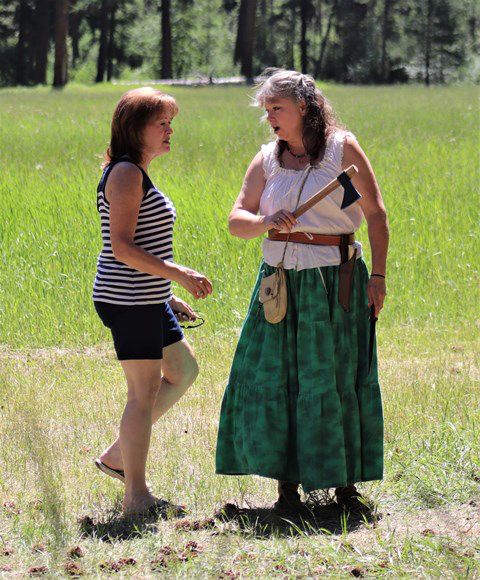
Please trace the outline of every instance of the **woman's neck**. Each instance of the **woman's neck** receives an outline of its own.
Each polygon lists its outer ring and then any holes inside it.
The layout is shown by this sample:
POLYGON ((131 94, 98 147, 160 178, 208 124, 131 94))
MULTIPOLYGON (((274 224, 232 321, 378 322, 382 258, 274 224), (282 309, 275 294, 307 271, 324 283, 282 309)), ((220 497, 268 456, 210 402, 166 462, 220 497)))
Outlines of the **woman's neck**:
POLYGON ((148 172, 148 168, 153 158, 154 157, 149 157, 148 155, 144 155, 141 160, 139 164, 139 165, 146 173, 148 172))
POLYGON ((297 138, 288 139, 290 140, 286 141, 288 150, 295 155, 302 155, 306 153, 306 149, 304 145, 302 137, 301 136, 297 138))

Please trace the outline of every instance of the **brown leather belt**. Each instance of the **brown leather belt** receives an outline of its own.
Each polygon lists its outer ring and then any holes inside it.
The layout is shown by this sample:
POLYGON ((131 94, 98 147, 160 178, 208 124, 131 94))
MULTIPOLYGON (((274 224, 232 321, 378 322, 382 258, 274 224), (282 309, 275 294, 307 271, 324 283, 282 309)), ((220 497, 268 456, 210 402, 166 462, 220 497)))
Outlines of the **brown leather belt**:
POLYGON ((355 234, 329 235, 301 232, 294 232, 290 234, 290 238, 287 233, 281 233, 275 230, 269 230, 268 235, 268 240, 286 242, 288 238, 289 242, 306 244, 334 246, 350 245, 355 242, 355 234))
POLYGON ((338 246, 340 251, 340 259, 338 289, 338 300, 346 312, 350 309, 350 303, 353 281, 354 269, 356 261, 357 249, 354 248, 353 255, 349 259, 349 246, 355 242, 355 237, 354 233, 337 235, 330 235, 302 232, 294 232, 289 235, 275 230, 269 230, 268 235, 268 239, 274 241, 292 242, 296 243, 318 245, 338 246))

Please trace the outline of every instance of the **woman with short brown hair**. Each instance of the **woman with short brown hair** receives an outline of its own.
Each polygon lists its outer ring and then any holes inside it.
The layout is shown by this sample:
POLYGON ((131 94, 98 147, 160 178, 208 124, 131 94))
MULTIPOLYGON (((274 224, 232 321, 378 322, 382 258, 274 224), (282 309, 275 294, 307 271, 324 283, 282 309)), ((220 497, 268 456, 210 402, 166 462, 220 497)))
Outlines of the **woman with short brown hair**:
POLYGON ((182 509, 152 495, 146 484, 145 469, 152 426, 186 391, 198 375, 198 367, 192 350, 182 333, 177 317, 195 319, 195 313, 187 303, 171 294, 171 281, 177 282, 196 299, 205 298, 212 292, 211 282, 202 274, 173 262, 173 230, 176 214, 172 201, 152 183, 147 172, 152 159, 170 152, 172 130, 171 123, 179 108, 172 97, 150 87, 130 90, 122 96, 113 115, 110 144, 106 156, 106 163, 97 191, 97 207, 100 214, 103 247, 98 259, 93 295, 96 310, 102 321, 111 331, 117 356, 124 370, 128 387, 128 400, 121 420, 118 439, 105 450, 95 462, 101 471, 126 483, 123 511, 128 514, 154 509, 179 513, 182 509))

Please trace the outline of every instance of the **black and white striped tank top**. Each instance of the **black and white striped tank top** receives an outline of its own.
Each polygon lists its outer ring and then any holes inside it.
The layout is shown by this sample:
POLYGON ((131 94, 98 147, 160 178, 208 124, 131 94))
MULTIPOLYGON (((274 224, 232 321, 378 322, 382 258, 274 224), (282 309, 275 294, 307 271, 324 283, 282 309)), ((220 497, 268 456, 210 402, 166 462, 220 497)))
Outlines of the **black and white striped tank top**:
MULTIPOLYGON (((115 162, 105 168, 97 189, 97 208, 100 214, 103 246, 98 258, 93 293, 93 300, 121 305, 147 305, 167 302, 172 297, 170 280, 138 271, 115 259, 112 250, 110 236, 110 212, 109 203, 105 195, 106 181, 115 162)), ((176 217, 176 211, 170 199, 155 187, 146 173, 142 170, 144 195, 140 208, 133 242, 146 251, 164 260, 173 261, 173 228, 176 217)), ((129 160, 123 158, 119 161, 129 160)))

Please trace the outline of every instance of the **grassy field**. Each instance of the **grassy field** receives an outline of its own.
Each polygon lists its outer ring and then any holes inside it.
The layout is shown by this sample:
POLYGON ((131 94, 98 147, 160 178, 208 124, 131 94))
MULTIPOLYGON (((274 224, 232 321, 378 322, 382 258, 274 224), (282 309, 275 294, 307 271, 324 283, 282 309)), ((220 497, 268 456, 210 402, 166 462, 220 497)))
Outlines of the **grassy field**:
POLYGON ((103 575, 115 571, 144 577, 157 572, 178 577, 310 577, 321 576, 479 577, 480 489, 478 362, 478 260, 474 235, 478 221, 479 125, 474 88, 369 88, 324 86, 342 121, 355 133, 372 161, 387 205, 391 228, 387 305, 379 323, 379 353, 386 422, 386 479, 361 487, 376 507, 367 519, 343 515, 323 497, 312 520, 287 522, 274 517, 265 509, 275 498, 273 482, 256 477, 234 478, 214 476, 214 450, 219 407, 239 329, 259 261, 259 242, 231 239, 225 222, 250 158, 269 137, 268 127, 259 123, 260 112, 250 107, 248 88, 172 88, 182 111, 175 121, 172 154, 151 164, 152 179, 174 200, 178 214, 175 244, 176 260, 206 273, 215 283, 215 296, 200 305, 208 324, 190 333, 202 370, 195 386, 155 429, 148 474, 155 492, 191 508, 187 521, 123 521, 118 514, 122 485, 94 471, 92 460, 114 436, 125 397, 125 385, 106 332, 91 306, 91 289, 100 242, 95 192, 102 155, 108 139, 110 115, 123 87, 71 87, 59 94, 46 89, 0 91, 0 538, 0 573, 34 573, 103 575), (239 518, 209 520, 228 501, 244 508, 239 518))
MULTIPOLYGON (((2 209, 0 296, 2 323, 0 342, 16 347, 74 346, 89 345, 106 338, 93 310, 90 296, 99 244, 98 218, 95 209, 95 192, 103 152, 108 141, 111 113, 122 88, 70 88, 64 93, 53 94, 48 90, 0 91, 0 194, 2 209)), ((473 233, 478 219, 476 191, 478 186, 478 116, 473 106, 474 89, 372 88, 326 87, 326 91, 336 107, 343 122, 354 131, 372 161, 388 207, 392 233, 389 278, 390 297, 383 321, 385 327, 420 324, 462 326, 472 336, 472 326, 465 323, 475 315, 475 258, 473 233)), ((176 260, 204 271, 215 280, 215 297, 204 306, 210 322, 210 333, 240 324, 259 260, 259 241, 246 242, 229 237, 225 220, 239 190, 246 167, 261 143, 269 139, 268 127, 259 123, 259 111, 248 106, 250 96, 246 88, 181 89, 171 89, 178 98, 182 112, 174 122, 173 154, 152 164, 151 177, 176 202, 179 218, 176 230, 176 260)))

